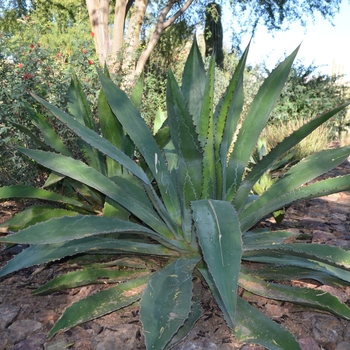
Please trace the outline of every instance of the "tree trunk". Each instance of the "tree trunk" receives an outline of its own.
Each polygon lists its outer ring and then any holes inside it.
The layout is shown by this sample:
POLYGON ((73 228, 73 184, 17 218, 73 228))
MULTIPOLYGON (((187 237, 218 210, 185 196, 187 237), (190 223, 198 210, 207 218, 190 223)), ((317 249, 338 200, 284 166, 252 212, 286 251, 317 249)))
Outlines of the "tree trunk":
POLYGON ((110 1, 108 0, 86 0, 92 32, 94 38, 96 50, 100 63, 104 65, 110 52, 110 38, 109 36, 108 25, 109 5, 110 1))
POLYGON ((92 30, 95 42, 97 54, 102 65, 104 65, 109 55, 111 55, 112 60, 109 68, 115 71, 121 66, 125 75, 124 86, 130 86, 141 73, 145 66, 147 61, 165 29, 172 24, 179 16, 185 12, 194 0, 187 0, 183 5, 173 16, 166 20, 166 18, 170 11, 179 0, 169 0, 159 15, 156 27, 146 47, 137 60, 137 51, 139 47, 140 33, 144 19, 149 0, 116 0, 113 34, 113 42, 111 46, 108 29, 109 0, 86 0, 92 30), (133 4, 132 11, 128 25, 128 31, 124 41, 125 21, 126 15, 131 8, 133 4))
POLYGON ((123 64, 123 71, 130 71, 134 72, 135 68, 137 51, 139 47, 140 33, 146 11, 148 4, 148 0, 135 0, 134 6, 132 10, 131 16, 128 25, 128 30, 125 42, 126 43, 123 64))
POLYGON ((116 0, 114 20, 113 34, 112 57, 115 60, 119 59, 118 58, 117 54, 121 49, 123 45, 124 39, 124 34, 125 20, 127 8, 128 1, 126 0, 116 0))

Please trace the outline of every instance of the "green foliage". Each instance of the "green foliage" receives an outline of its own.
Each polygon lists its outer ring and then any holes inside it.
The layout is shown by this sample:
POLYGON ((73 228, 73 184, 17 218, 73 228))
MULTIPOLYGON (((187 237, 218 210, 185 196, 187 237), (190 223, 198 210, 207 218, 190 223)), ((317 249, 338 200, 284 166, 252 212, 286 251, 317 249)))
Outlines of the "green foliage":
MULTIPOLYGON (((294 163, 314 153, 329 147, 330 143, 333 139, 330 125, 333 121, 328 121, 328 122, 319 127, 306 138, 304 139, 291 150, 288 155, 290 164, 294 163)), ((297 130, 307 122, 302 119, 290 119, 292 120, 281 122, 283 121, 277 121, 276 123, 270 124, 265 128, 264 133, 268 147, 268 149, 272 149, 285 138, 289 136, 292 132, 297 130)))
POLYGON ((223 32, 221 18, 222 15, 221 10, 221 6, 213 2, 206 5, 206 17, 204 33, 206 50, 205 48, 205 57, 210 56, 215 52, 215 60, 218 67, 223 68, 224 55, 223 52, 223 32))
MULTIPOLYGON (((137 74, 143 69, 150 53, 161 36, 173 26, 176 28, 173 33, 183 26, 181 22, 186 22, 186 26, 194 28, 200 23, 204 23, 208 2, 203 0, 186 2, 174 2, 167 4, 163 1, 146 2, 144 7, 133 6, 134 1, 122 2, 114 0, 101 3, 105 13, 109 12, 109 22, 97 27, 93 18, 98 10, 98 3, 94 3, 91 20, 93 26, 97 33, 101 27, 107 32, 113 21, 113 14, 119 13, 115 9, 124 9, 126 24, 119 32, 121 45, 110 52, 105 52, 105 58, 111 53, 114 61, 111 66, 117 61, 124 61, 120 57, 125 52, 128 57, 124 57, 125 64, 124 68, 128 66, 132 69, 130 58, 138 60, 137 74), (140 26, 140 32, 136 30, 136 36, 131 34, 135 27, 132 23, 137 23, 137 27, 140 26), (134 47, 133 53, 123 49, 134 47), (155 36, 150 35, 156 26, 155 36), (137 56, 143 50, 140 60, 137 56), (141 45, 138 44, 141 36, 141 45), (146 50, 147 44, 151 44, 146 50)), ((339 9, 339 1, 333 0, 309 0, 301 1, 289 0, 279 1, 275 0, 255 1, 240 0, 226 2, 226 11, 231 11, 234 20, 238 25, 240 33, 233 33, 231 41, 235 43, 239 42, 243 33, 254 33, 258 23, 262 23, 270 29, 280 29, 285 22, 294 23, 297 19, 305 26, 305 20, 309 15, 312 19, 318 12, 323 18, 331 19, 339 9)), ((59 33, 63 33, 74 23, 87 20, 87 9, 86 2, 82 0, 66 0, 58 1, 36 0, 1 0, 0 5, 0 29, 15 32, 18 28, 18 21, 22 21, 36 12, 38 21, 44 25, 51 20, 58 25, 59 33)), ((172 53, 172 49, 165 51, 167 56, 172 53)), ((96 42, 100 41, 100 36, 96 34, 96 42)), ((120 24, 123 20, 115 18, 120 24)), ((215 32, 219 32, 220 28, 216 27, 215 32)), ((102 45, 106 50, 109 45, 102 45)), ((218 59, 221 54, 218 49, 218 59)), ((181 35, 176 38, 181 39, 181 35)))
MULTIPOLYGON (((293 120, 304 122, 316 117, 320 112, 329 110, 345 102, 349 89, 348 87, 339 83, 341 77, 322 75, 317 75, 313 72, 318 68, 314 66, 305 67, 299 62, 293 69, 286 85, 282 92, 279 102, 272 114, 270 123, 278 125, 293 120)), ((333 138, 339 137, 345 125, 346 109, 343 109, 326 124, 330 130, 331 136, 333 138)))
MULTIPOLYGON (((99 88, 97 77, 93 63, 95 61, 93 48, 90 34, 75 35, 83 30, 83 26, 72 26, 66 34, 59 37, 55 24, 51 24, 49 29, 34 21, 27 20, 20 24, 19 32, 14 36, 0 36, 1 51, 0 56, 0 101, 0 130, 1 136, 0 147, 1 159, 0 164, 1 172, 0 185, 19 183, 31 184, 43 181, 42 170, 33 163, 29 163, 23 159, 15 147, 19 145, 33 147, 33 139, 19 132, 13 123, 20 124, 34 135, 40 139, 40 135, 33 123, 33 118, 28 114, 25 101, 30 98, 28 91, 36 93, 61 108, 66 108, 68 101, 67 93, 73 69, 79 77, 83 77, 81 85, 87 95, 88 101, 94 111, 97 107, 97 97, 96 92, 99 88)), ((58 124, 54 118, 49 118, 48 123, 55 127, 56 132, 70 141, 72 147, 75 142, 74 135, 58 124)), ((38 103, 31 102, 34 113, 45 114, 45 109, 38 103)))
MULTIPOLYGON (((5 186, 0 188, 0 198, 29 198, 48 201, 54 204, 50 206, 30 208, 0 226, 12 231, 16 231, 51 218, 67 216, 75 216, 79 214, 97 214, 102 213, 106 216, 116 216, 127 219, 130 215, 119 205, 103 194, 111 189, 107 182, 99 192, 88 186, 89 182, 79 183, 80 177, 73 180, 61 175, 60 169, 56 167, 56 171, 50 173, 42 187, 51 189, 50 190, 18 185, 12 186, 5 186), (63 205, 66 209, 56 208, 63 205), (60 194, 54 193, 59 190, 60 194)), ((61 136, 69 146, 66 145, 45 118, 30 107, 26 106, 31 121, 41 135, 43 142, 34 136, 27 127, 17 124, 21 131, 32 137, 32 145, 48 151, 56 151, 67 157, 77 154, 88 164, 99 170, 99 174, 107 174, 112 177, 123 174, 122 166, 109 157, 104 157, 94 148, 82 140, 76 144, 67 139, 65 133, 61 136)), ((98 100, 98 109, 103 116, 99 120, 102 136, 106 137, 111 143, 124 148, 129 156, 133 154, 133 147, 129 146, 130 142, 118 122, 106 107, 105 94, 101 91, 98 100), (119 134, 115 134, 119 129, 119 134), (114 132, 110 128, 112 127, 114 132)), ((74 74, 68 93, 68 108, 72 115, 76 117, 73 123, 84 123, 91 131, 97 129, 96 123, 89 108, 88 102, 80 84, 74 74)), ((62 159, 55 159, 56 153, 48 153, 47 161, 53 161, 65 168, 72 158, 67 158, 66 162, 62 163, 62 159)), ((133 90, 133 97, 136 104, 143 86, 138 85, 133 90)), ((96 175, 90 167, 86 171, 87 177, 92 181, 96 175)), ((29 148, 25 149, 21 153, 30 152, 29 148)), ((45 100, 42 105, 51 106, 45 100)), ((78 162, 79 166, 84 167, 84 163, 78 162)), ((133 170, 138 167, 133 163, 133 170)), ((63 113, 56 108, 59 113, 63 113)), ((126 157, 123 152, 122 157, 126 157)))
POLYGON ((9 33, 14 33, 21 29, 22 24, 29 21, 39 23, 44 31, 46 28, 54 23, 58 26, 60 34, 62 34, 76 22, 87 16, 87 10, 83 0, 62 0, 58 2, 57 1, 35 0, 2 0, 0 3, 0 30, 9 33))
POLYGON ((141 108, 142 115, 146 122, 149 126, 153 125, 158 111, 166 109, 166 75, 165 70, 160 73, 160 69, 153 68, 153 65, 146 69, 144 81, 144 92, 143 96, 144 103, 142 103, 141 108))
MULTIPOLYGON (((314 76, 313 73, 316 67, 304 67, 300 62, 292 70, 286 85, 282 91, 280 99, 269 120, 269 126, 265 129, 264 133, 269 149, 273 148, 286 137, 306 123, 317 116, 320 112, 329 110, 345 102, 349 90, 346 85, 342 85, 339 81, 339 77, 322 76, 318 75, 314 76)), ((335 139, 341 141, 342 133, 346 130, 347 120, 346 114, 348 109, 343 109, 334 116, 297 145, 290 154, 292 162, 298 161, 316 152, 328 147, 330 142, 335 139)))
MULTIPOLYGON (((154 137, 138 110, 139 93, 133 94, 133 101, 105 75, 99 71, 102 88, 99 98, 99 120, 114 129, 114 133, 103 131, 103 138, 95 131, 96 127, 77 79, 71 86, 70 110, 75 118, 40 98, 33 96, 82 140, 87 162, 73 159, 61 144, 52 151, 21 148, 21 152, 53 172, 56 181, 68 181, 78 189, 86 188, 98 204, 99 211, 86 197, 78 203, 61 197, 55 199, 65 204, 75 215, 56 217, 31 225, 24 219, 20 231, 0 239, 4 243, 26 243, 32 245, 13 258, 0 272, 0 277, 25 267, 80 254, 83 260, 77 261, 83 269, 70 276, 73 282, 67 284, 67 278, 58 277, 34 293, 45 294, 56 289, 96 282, 99 275, 114 280, 112 264, 93 263, 98 254, 129 258, 118 264, 133 267, 139 265, 141 275, 123 275, 119 284, 77 302, 66 309, 51 331, 50 335, 139 301, 146 348, 163 349, 170 348, 185 337, 201 314, 199 296, 193 292, 193 274, 200 276, 207 283, 229 326, 239 340, 261 344, 270 349, 300 349, 298 342, 287 330, 270 320, 238 295, 239 285, 245 291, 266 297, 314 307, 350 320, 350 309, 328 293, 315 295, 314 291, 277 284, 280 279, 312 278, 328 284, 345 285, 350 282, 350 253, 337 247, 299 243, 293 232, 253 230, 256 223, 272 212, 296 200, 311 198, 350 189, 350 175, 304 185, 311 180, 342 163, 350 153, 350 147, 328 150, 311 155, 290 169, 261 195, 252 197, 252 188, 287 152, 313 131, 346 106, 342 105, 311 120, 263 157, 248 171, 249 162, 263 130, 287 79, 297 50, 278 66, 263 83, 246 114, 243 123, 239 124, 244 105, 243 80, 248 49, 244 53, 220 102, 214 107, 215 61, 211 59, 207 74, 195 41, 186 63, 180 88, 171 70, 167 80, 167 120, 154 137), (271 284, 271 269, 283 266, 279 277, 279 268, 275 271, 271 284), (252 269, 251 262, 258 263, 261 269, 252 269), (134 149, 139 156, 135 162, 134 149), (89 278, 91 268, 96 269, 89 278)), ((18 187, 8 187, 0 191, 0 199, 20 195, 18 187)), ((53 196, 44 191, 36 194, 42 198, 53 196)), ((57 143, 48 138, 44 139, 52 147, 57 143)), ((26 192, 35 195, 35 189, 26 192)))

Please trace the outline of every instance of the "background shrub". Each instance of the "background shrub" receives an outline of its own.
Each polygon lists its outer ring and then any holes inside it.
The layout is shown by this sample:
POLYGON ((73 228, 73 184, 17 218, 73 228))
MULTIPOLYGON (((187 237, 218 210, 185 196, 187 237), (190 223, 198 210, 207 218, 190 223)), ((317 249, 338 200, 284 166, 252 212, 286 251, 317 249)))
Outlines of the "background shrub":
MULTIPOLYGON (((328 148, 329 142, 332 138, 332 129, 327 124, 323 124, 302 141, 290 151, 294 153, 291 162, 300 160, 314 153, 328 148)), ((263 133, 264 138, 266 139, 268 150, 272 149, 278 145, 281 141, 306 123, 306 120, 299 118, 283 121, 282 121, 271 124, 266 127, 263 133)))
MULTIPOLYGON (((294 120, 303 121, 307 121, 317 116, 320 112, 329 110, 345 102, 346 98, 349 93, 349 88, 345 85, 341 83, 342 76, 332 76, 316 74, 317 67, 313 65, 305 66, 299 60, 292 70, 287 83, 281 95, 280 101, 271 116, 270 124, 279 124, 283 122, 294 120)), ((327 123, 330 133, 325 133, 332 139, 339 138, 341 132, 344 128, 346 123, 347 110, 345 108, 327 123)))
MULTIPOLYGON (((29 129, 38 138, 39 134, 31 121, 24 104, 27 100, 35 110, 42 114, 47 112, 29 96, 29 90, 54 104, 66 110, 68 99, 67 93, 73 71, 80 78, 82 85, 92 109, 96 109, 99 86, 94 65, 96 61, 92 44, 81 36, 76 38, 71 36, 70 41, 63 36, 59 42, 48 44, 48 35, 39 35, 41 28, 40 24, 32 23, 31 25, 23 24, 23 31, 19 36, 6 38, 3 34, 0 38, 1 53, 0 58, 0 98, 1 102, 0 115, 0 132, 1 136, 0 151, 1 158, 0 165, 1 171, 0 186, 21 182, 26 184, 38 182, 43 180, 39 173, 37 166, 23 159, 14 147, 21 146, 32 147, 31 139, 15 127, 13 123, 19 124, 29 129)), ((74 142, 75 137, 51 117, 48 121, 55 126, 55 130, 65 138, 67 142, 74 142)), ((57 37, 53 28, 50 37, 57 37)))

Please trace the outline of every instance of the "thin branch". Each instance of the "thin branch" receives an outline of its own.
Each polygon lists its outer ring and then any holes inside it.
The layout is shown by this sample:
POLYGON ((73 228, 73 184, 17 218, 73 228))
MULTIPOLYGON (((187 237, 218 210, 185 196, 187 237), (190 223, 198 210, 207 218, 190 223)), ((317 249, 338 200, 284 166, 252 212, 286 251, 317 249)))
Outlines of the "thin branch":
POLYGON ((186 11, 191 4, 192 4, 193 0, 187 0, 187 1, 176 13, 163 24, 163 29, 165 29, 171 25, 176 19, 186 11))
POLYGON ((174 5, 178 0, 169 0, 168 2, 159 15, 156 27, 148 44, 145 50, 144 50, 139 58, 135 71, 135 75, 140 74, 144 68, 146 62, 159 40, 161 36, 165 29, 169 26, 182 14, 186 11, 191 4, 192 4, 193 0, 187 0, 185 4, 170 18, 166 22, 165 20, 167 15, 174 5))

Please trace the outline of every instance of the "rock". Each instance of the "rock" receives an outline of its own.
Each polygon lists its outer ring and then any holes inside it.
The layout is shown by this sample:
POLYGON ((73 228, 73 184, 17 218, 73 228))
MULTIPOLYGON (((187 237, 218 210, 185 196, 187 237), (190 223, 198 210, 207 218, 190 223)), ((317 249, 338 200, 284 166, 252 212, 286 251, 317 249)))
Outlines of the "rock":
POLYGON ((74 349, 89 350, 95 350, 95 348, 93 344, 92 344, 90 340, 86 339, 87 340, 81 340, 74 343, 74 349))
POLYGON ((43 349, 43 345, 37 344, 35 341, 27 339, 17 343, 13 348, 12 346, 11 350, 41 350, 43 349))
POLYGON ((135 350, 137 343, 137 336, 140 331, 140 327, 136 325, 124 324, 117 327, 116 326, 114 331, 107 329, 100 333, 95 339, 98 343, 96 349, 97 350, 113 350, 117 349, 130 350, 135 350))
POLYGON ((331 241, 331 245, 343 248, 349 248, 349 242, 343 239, 336 239, 331 241))
POLYGON ((342 341, 343 326, 339 320, 334 317, 330 316, 314 316, 312 320, 312 324, 313 328, 312 330, 314 338, 318 344, 322 346, 325 350, 335 350, 337 343, 342 341))
POLYGON ((242 350, 265 350, 265 347, 261 346, 262 345, 247 344, 245 345, 244 345, 239 349, 242 350))
POLYGON ((234 344, 230 343, 222 343, 224 344, 220 344, 219 349, 222 350, 236 350, 237 348, 234 344))
POLYGON ((0 331, 1 331, 7 328, 18 314, 20 310, 20 307, 14 306, 9 305, 9 306, 4 305, 0 305, 0 331))
POLYGON ((58 350, 67 349, 69 347, 69 343, 67 341, 63 340, 58 340, 54 342, 50 342, 50 344, 44 344, 44 349, 47 350, 58 350))
POLYGON ((329 232, 329 225, 326 224, 314 218, 313 220, 306 220, 303 218, 301 222, 305 223, 305 225, 308 229, 314 231, 312 232, 318 231, 325 232, 329 232))
POLYGON ((316 341, 311 337, 308 337, 304 338, 298 339, 298 341, 300 345, 302 350, 320 350, 320 348, 316 341))
POLYGON ((326 242, 330 240, 335 237, 331 234, 331 233, 317 230, 313 232, 312 241, 312 243, 321 243, 326 242))
POLYGON ((3 332, 0 332, 0 349, 7 349, 9 347, 10 343, 8 337, 8 332, 7 330, 3 332))
POLYGON ((337 225, 332 225, 332 229, 336 232, 347 232, 347 229, 345 225, 339 224, 337 225))
POLYGON ((20 320, 16 321, 9 326, 8 328, 10 341, 14 344, 24 339, 29 335, 42 328, 43 324, 39 322, 34 320, 24 319, 25 320, 20 320))
POLYGON ((102 330, 104 328, 102 327, 97 323, 92 321, 89 322, 81 326, 88 332, 88 333, 94 336, 98 335, 102 330))
POLYGON ((47 330, 51 329, 53 326, 55 322, 59 317, 57 313, 52 310, 42 310, 42 311, 38 313, 36 319, 40 322, 44 324, 47 330))
POLYGON ((347 215, 344 213, 336 212, 332 212, 327 216, 331 219, 328 220, 329 223, 336 223, 334 224, 342 223, 347 221, 347 215))
POLYGON ((76 326, 70 330, 71 332, 70 338, 75 342, 78 341, 82 341, 80 340, 86 339, 89 337, 89 333, 84 328, 80 326, 76 326))
POLYGON ((342 225, 343 221, 345 221, 345 219, 343 220, 337 219, 339 218, 333 218, 335 219, 331 219, 327 221, 328 224, 335 225, 342 225))
POLYGON ((346 341, 344 342, 342 342, 337 345, 336 350, 349 350, 350 348, 350 342, 346 341))
POLYGON ((283 308, 279 305, 271 304, 267 303, 265 306, 265 309, 268 316, 273 319, 274 318, 278 318, 282 317, 285 313, 283 308))
POLYGON ((344 341, 350 341, 350 323, 347 323, 347 325, 345 329, 343 337, 344 337, 344 341))

